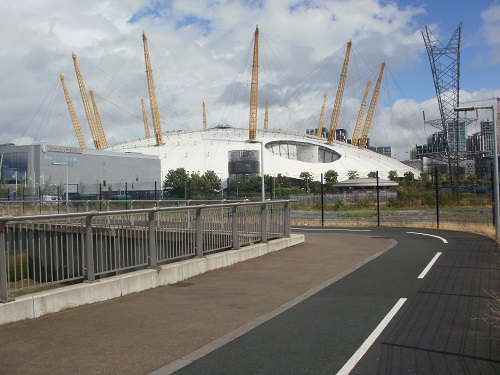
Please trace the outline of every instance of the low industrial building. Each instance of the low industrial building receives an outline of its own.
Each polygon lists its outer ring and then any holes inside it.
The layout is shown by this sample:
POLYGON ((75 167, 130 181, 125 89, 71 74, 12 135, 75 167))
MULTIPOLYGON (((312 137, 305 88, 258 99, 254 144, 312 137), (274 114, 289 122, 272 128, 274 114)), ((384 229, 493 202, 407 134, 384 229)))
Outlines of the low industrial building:
POLYGON ((154 195, 155 189, 161 192, 161 167, 159 157, 154 155, 146 155, 134 152, 120 153, 109 151, 50 145, 43 143, 31 145, 18 145, 8 144, 0 145, 0 177, 4 186, 9 190, 12 197, 21 193, 25 196, 38 196, 40 193, 63 196, 66 190, 72 198, 76 194, 85 195, 126 195, 154 195))

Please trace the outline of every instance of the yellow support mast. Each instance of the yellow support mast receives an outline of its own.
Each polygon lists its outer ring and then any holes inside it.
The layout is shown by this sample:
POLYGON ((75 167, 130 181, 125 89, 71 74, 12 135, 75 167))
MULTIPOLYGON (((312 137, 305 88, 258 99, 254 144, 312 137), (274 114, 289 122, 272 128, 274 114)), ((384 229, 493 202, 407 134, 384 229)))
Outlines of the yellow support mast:
POLYGON ((147 39, 145 32, 143 32, 143 39, 145 60, 147 80, 148 84, 148 88, 151 110, 153 125, 154 132, 156 141, 156 145, 158 146, 163 144, 163 136, 161 126, 160 116, 153 75, 151 63, 149 53, 147 39))
POLYGON ((96 124, 95 119, 93 112, 91 108, 83 78, 82 78, 77 60, 77 56, 73 52, 72 56, 78 82, 87 119, 93 140, 95 148, 99 150, 104 148, 100 141, 98 131, 96 124))
POLYGON ((267 99, 266 102, 265 112, 264 123, 264 131, 267 131, 268 129, 268 113, 269 103, 267 99))
POLYGON ((102 124, 99 113, 97 107, 93 92, 94 91, 90 90, 90 95, 93 107, 95 120, 96 122, 97 129, 99 140, 100 145, 101 144, 102 148, 108 148, 108 146, 105 135, 103 129, 102 124))
POLYGON ((256 140, 257 122, 258 100, 258 58, 259 60, 258 51, 258 44, 259 30, 257 24, 254 36, 254 48, 252 68, 251 93, 250 91, 250 105, 249 128, 249 140, 254 141, 256 140))
POLYGON ((376 84, 372 97, 367 115, 365 122, 361 139, 359 145, 360 148, 366 148, 369 132, 372 124, 374 113, 378 99, 381 83, 384 71, 386 65, 385 60, 382 64, 376 84))
POLYGON ((351 46, 352 44, 351 39, 347 44, 347 49, 341 73, 339 82, 331 120, 327 139, 327 143, 331 145, 336 136, 336 132, 342 101, 345 85, 351 46))
POLYGON ((148 121, 147 113, 145 107, 144 101, 145 100, 141 99, 142 112, 143 116, 143 120, 146 138, 148 139, 151 138, 149 126, 148 121))
POLYGON ((366 104, 371 84, 371 80, 368 80, 360 109, 357 120, 356 124, 351 141, 352 145, 357 146, 359 143, 359 133, 360 133, 363 120, 364 116, 364 112, 366 108, 366 104))
POLYGON ((203 114, 203 130, 206 131, 207 129, 206 111, 206 106, 204 101, 202 106, 203 114))
POLYGON ((320 118, 318 124, 317 134, 317 138, 320 139, 322 135, 322 131, 324 120, 325 111, 326 107, 326 103, 328 95, 328 94, 326 91, 324 94, 324 98, 320 115, 320 118))
POLYGON ((80 147, 83 148, 87 148, 86 143, 81 130, 78 119, 67 88, 65 83, 65 79, 63 75, 61 73, 60 77, 63 89, 68 107, 72 121, 77 137, 78 142, 80 147))

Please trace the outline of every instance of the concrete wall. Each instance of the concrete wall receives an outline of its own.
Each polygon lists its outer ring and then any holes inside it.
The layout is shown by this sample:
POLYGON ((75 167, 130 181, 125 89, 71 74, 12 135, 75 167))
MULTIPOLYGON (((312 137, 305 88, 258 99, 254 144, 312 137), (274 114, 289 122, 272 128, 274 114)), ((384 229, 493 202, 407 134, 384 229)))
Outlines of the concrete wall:
POLYGON ((283 238, 234 250, 227 251, 162 266, 155 269, 149 269, 133 272, 104 279, 91 283, 84 283, 31 294, 17 298, 13 301, 5 303, 0 303, 0 325, 37 317, 75 307, 111 299, 157 287, 176 283, 206 272, 229 266, 234 264, 289 247, 305 241, 304 234, 292 234, 290 238, 283 238))

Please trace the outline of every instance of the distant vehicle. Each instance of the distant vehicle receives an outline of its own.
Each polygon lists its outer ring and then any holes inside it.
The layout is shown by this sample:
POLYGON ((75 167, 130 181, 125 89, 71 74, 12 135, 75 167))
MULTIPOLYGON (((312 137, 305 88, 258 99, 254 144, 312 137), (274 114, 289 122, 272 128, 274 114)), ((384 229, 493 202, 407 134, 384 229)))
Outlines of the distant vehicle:
POLYGON ((45 202, 57 202, 59 200, 57 196, 49 195, 44 195, 42 200, 45 202))

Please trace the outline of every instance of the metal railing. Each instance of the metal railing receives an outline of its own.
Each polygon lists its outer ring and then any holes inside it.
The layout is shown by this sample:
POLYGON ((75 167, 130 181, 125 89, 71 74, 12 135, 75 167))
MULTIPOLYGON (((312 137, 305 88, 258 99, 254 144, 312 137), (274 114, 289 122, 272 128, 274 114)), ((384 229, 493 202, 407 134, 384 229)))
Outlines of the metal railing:
MULTIPOLYGON (((165 200, 161 199, 153 200, 139 200, 135 199, 129 200, 111 200, 107 199, 83 200, 71 200, 67 201, 63 200, 52 201, 24 200, 19 199, 17 200, 0 200, 0 215, 26 215, 51 214, 99 211, 110 211, 139 209, 159 207, 170 207, 185 206, 208 205, 228 203, 227 199, 199 200, 193 200, 171 199, 165 200)), ((231 199, 232 203, 244 202, 244 199, 238 200, 231 199)))
POLYGON ((46 285, 90 281, 126 272, 157 266, 178 260, 204 256, 219 251, 238 249, 242 246, 277 238, 290 237, 290 201, 269 201, 256 203, 230 203, 207 206, 203 205, 182 207, 152 208, 121 211, 109 211, 23 216, 0 216, 0 302, 7 302, 13 292, 46 285))

